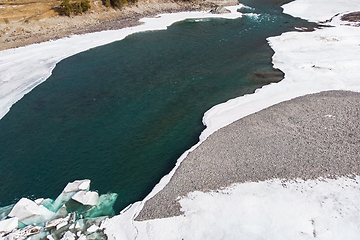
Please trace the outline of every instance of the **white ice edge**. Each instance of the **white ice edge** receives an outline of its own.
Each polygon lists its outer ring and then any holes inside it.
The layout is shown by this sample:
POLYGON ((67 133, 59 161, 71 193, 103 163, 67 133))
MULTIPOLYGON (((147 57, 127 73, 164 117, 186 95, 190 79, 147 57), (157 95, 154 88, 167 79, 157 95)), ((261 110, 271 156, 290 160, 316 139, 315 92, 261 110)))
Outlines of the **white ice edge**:
MULTIPOLYGON (((360 235, 359 215, 357 210, 357 217, 351 215, 339 224, 337 220, 325 218, 336 216, 341 207, 355 209, 357 205, 350 201, 359 198, 357 181, 352 181, 354 185, 349 194, 350 200, 338 201, 342 194, 337 187, 351 180, 347 178, 341 178, 337 180, 329 180, 314 192, 307 188, 312 194, 299 194, 303 201, 294 201, 290 198, 295 192, 282 193, 277 191, 282 180, 275 180, 271 182, 239 184, 225 190, 235 198, 224 201, 222 193, 192 193, 181 201, 185 216, 139 222, 133 221, 145 202, 159 191, 167 184, 177 168, 188 153, 194 149, 211 134, 217 130, 241 118, 283 101, 308 94, 329 90, 341 90, 360 91, 360 72, 358 68, 360 64, 360 28, 355 28, 342 25, 337 17, 330 23, 336 27, 320 29, 313 32, 290 32, 268 39, 270 45, 275 52, 273 59, 274 67, 282 70, 285 74, 285 78, 281 82, 268 85, 258 89, 255 93, 236 98, 215 106, 205 113, 203 121, 207 128, 202 132, 199 143, 186 152, 179 158, 175 168, 164 178, 160 182, 144 200, 135 204, 126 212, 122 215, 117 216, 108 222, 106 231, 110 239, 255 239, 308 239, 316 237, 322 239, 357 239, 360 235), (300 215, 286 215, 286 210, 278 214, 268 215, 258 214, 251 218, 251 213, 259 208, 264 208, 264 203, 269 209, 294 208, 300 215), (250 189, 250 203, 255 200, 263 204, 255 204, 246 212, 246 208, 239 206, 238 201, 247 198, 242 189, 250 189), (319 207, 320 201, 306 202, 307 197, 322 199, 325 192, 330 201, 330 207, 319 207), (282 204, 277 206, 276 199, 286 194, 288 198, 288 206, 282 204), (231 219, 235 208, 241 208, 247 215, 237 214, 238 218, 231 219), (270 187, 265 193, 260 190, 254 188, 254 184, 270 187), (312 223, 312 218, 321 219, 320 226, 315 229, 312 223), (275 201, 263 201, 268 195, 274 191, 272 196, 275 201), (284 221, 276 222, 284 216, 293 220, 288 223, 284 221), (314 209, 315 214, 302 214, 310 208, 314 209), (276 232, 271 229, 263 230, 268 226, 276 226, 276 232), (331 204, 338 204, 339 208, 331 206, 331 204), (249 223, 249 218, 254 221, 249 223), (217 221, 218 217, 223 220, 217 221)), ((336 0, 330 1, 320 0, 316 1, 298 0, 284 6, 285 12, 292 15, 309 19, 316 22, 322 21, 332 18, 335 14, 360 10, 360 0, 347 5, 348 1, 336 0)), ((313 185, 314 181, 307 181, 301 184, 313 185)), ((296 182, 292 184, 299 186, 296 182)))
POLYGON ((144 18, 140 20, 143 24, 138 26, 115 30, 105 31, 80 35, 74 35, 70 37, 57 40, 40 43, 14 49, 5 50, 0 52, 0 120, 10 110, 11 106, 38 85, 47 79, 58 62, 68 57, 95 47, 107 44, 116 41, 124 39, 128 35, 139 32, 158 30, 164 30, 173 23, 187 19, 210 18, 225 18, 232 19, 241 17, 241 13, 236 11, 241 5, 226 7, 231 13, 219 15, 203 11, 201 12, 184 12, 168 14, 161 14, 153 18, 144 18))
MULTIPOLYGON (((186 212, 192 214, 196 219, 181 217, 141 222, 133 222, 134 218, 141 209, 145 201, 153 196, 167 184, 178 166, 188 153, 194 149, 212 133, 238 119, 280 102, 291 99, 295 97, 326 90, 345 90, 360 91, 358 81, 360 73, 356 70, 360 63, 359 44, 360 29, 343 26, 336 27, 318 30, 314 32, 289 32, 277 37, 267 39, 275 52, 273 59, 274 67, 281 69, 285 74, 285 79, 279 83, 266 86, 258 90, 253 94, 240 97, 214 107, 205 114, 203 121, 208 128, 201 135, 200 142, 182 155, 179 159, 174 169, 167 175, 163 177, 159 183, 143 201, 135 203, 126 211, 108 221, 106 229, 109 239, 177 239, 189 229, 185 228, 191 223, 199 225, 202 221, 219 213, 212 213, 205 211, 197 212, 196 207, 196 201, 187 201, 188 207, 186 212)), ((69 41, 70 45, 62 44, 56 46, 60 48, 64 46, 77 48, 63 54, 60 49, 53 48, 45 43, 38 48, 34 45, 22 48, 25 60, 18 61, 9 54, 3 54, 14 50, 0 52, 0 71, 2 72, 10 66, 16 66, 13 72, 6 72, 8 81, 13 80, 7 86, 9 91, 5 95, 2 91, 2 86, 5 82, 1 75, 0 90, 0 109, 6 109, 0 116, 4 115, 12 104, 18 100, 12 92, 24 94, 28 92, 37 84, 43 81, 50 75, 55 63, 66 57, 93 47, 124 38, 125 36, 117 30, 72 37, 68 39, 63 39, 58 42, 69 41), (37 82, 26 83, 22 82, 12 85, 16 80, 15 73, 20 73, 26 77, 36 67, 43 66, 46 71, 39 77, 37 82), (40 50, 45 51, 55 51, 48 55, 44 52, 39 53, 35 61, 29 56, 31 67, 24 69, 18 65, 27 64, 25 57, 40 50), (92 36, 90 44, 85 40, 85 36, 92 36), (99 39, 98 34, 110 39, 99 39), (51 60, 42 56, 51 56, 51 60), (4 61, 4 57, 9 57, 8 61, 4 61), (113 38, 113 34, 120 34, 113 38), (10 100, 3 102, 3 98, 10 100), (5 98, 9 95, 14 98, 5 98)), ((298 0, 284 7, 286 12, 295 16, 314 16, 310 14, 321 12, 318 19, 310 19, 317 22, 329 19, 341 10, 342 12, 359 10, 360 2, 358 1, 347 4, 340 0, 333 0, 331 4, 323 0, 319 0, 315 2, 298 0)), ((225 228, 214 233, 212 238, 207 238, 202 235, 194 236, 190 239, 221 239, 225 228)), ((190 17, 177 18, 172 14, 165 14, 160 17, 167 16, 172 19, 169 23, 152 29, 164 29, 173 22, 190 17)), ((223 203, 217 199, 218 194, 211 194, 215 197, 210 200, 218 205, 223 203)), ((259 235, 243 235, 248 239, 258 239, 259 235)), ((203 226, 200 230, 207 229, 211 232, 212 227, 217 225, 203 226)), ((304 239, 309 239, 310 230, 308 228, 304 239)), ((328 234, 326 239, 340 239, 328 234)), ((149 27, 154 20, 145 20, 149 27)), ((134 28, 125 29, 131 34, 134 28)), ((274 239, 290 239, 280 237, 274 236, 274 239)), ((136 31, 145 31, 150 29, 139 29, 136 31)), ((203 204, 207 207, 211 207, 211 204, 203 204)), ((186 198, 182 203, 185 208, 186 198)), ((331 193, 333 185, 329 185, 331 193)), ((346 178, 338 181, 348 181, 346 178)), ((192 198, 196 199, 196 192, 192 198)), ((279 183, 275 182, 274 188, 279 183)), ((38 76, 32 76, 33 80, 38 76)), ((239 189, 235 185, 233 189, 239 189)), ((255 190, 255 194, 261 194, 255 190)), ((192 18, 199 18, 199 15, 192 18)), ((301 211, 300 204, 298 210, 301 211)), ((239 187, 247 185, 243 184, 239 187)))
MULTIPOLYGON (((143 24, 138 26, 126 28, 118 30, 105 31, 80 35, 76 35, 54 41, 50 41, 18 48, 6 50, 0 52, 0 119, 6 115, 12 106, 26 94, 43 82, 50 76, 57 63, 66 58, 89 49, 121 40, 133 33, 158 30, 166 30, 166 28, 176 22, 188 19, 220 18, 233 19, 241 17, 243 15, 237 11, 242 5, 224 7, 232 12, 225 14, 213 14, 205 11, 197 12, 185 12, 166 14, 160 14, 153 18, 144 18, 140 20, 143 24)), ((125 222, 124 227, 127 228, 133 217, 125 217, 135 210, 139 203, 135 203, 127 213, 122 215, 125 222)), ((165 176, 158 185, 154 188, 153 193, 161 190, 168 180, 165 176)), ((123 232, 132 232, 129 229, 123 232)), ((175 169, 169 174, 172 175, 175 169)), ((183 156, 188 154, 184 152, 183 156)))

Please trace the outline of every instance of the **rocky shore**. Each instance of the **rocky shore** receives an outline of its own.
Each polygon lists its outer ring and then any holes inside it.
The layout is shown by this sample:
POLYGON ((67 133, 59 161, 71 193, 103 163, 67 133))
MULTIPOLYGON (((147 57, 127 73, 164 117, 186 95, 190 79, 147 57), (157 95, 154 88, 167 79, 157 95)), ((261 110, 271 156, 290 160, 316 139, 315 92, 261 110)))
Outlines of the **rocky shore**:
POLYGON ((263 181, 276 178, 286 180, 302 179, 333 178, 341 176, 352 176, 360 174, 359 138, 360 134, 358 117, 360 113, 359 102, 360 93, 344 91, 328 91, 299 97, 289 101, 283 102, 241 119, 219 130, 210 136, 184 159, 168 184, 152 198, 146 202, 136 220, 145 220, 182 215, 178 201, 180 197, 184 196, 193 191, 213 191, 238 183, 263 181))
MULTIPOLYGON (((189 11, 210 11, 220 6, 227 6, 239 4, 237 0, 211 0, 189 1, 177 1, 155 0, 145 1, 141 0, 133 5, 129 5, 121 9, 105 8, 100 1, 92 1, 92 10, 87 13, 80 15, 75 15, 70 17, 55 15, 39 19, 30 18, 26 19, 10 21, 6 18, 3 22, 0 21, 0 51, 2 50, 24 46, 31 44, 68 37, 68 36, 108 30, 113 30, 135 26, 141 24, 140 19, 146 17, 153 17, 161 13, 169 13, 189 11)), ((0 12, 5 11, 6 7, 1 7, 0 12)), ((23 5, 16 5, 20 7, 23 5)))

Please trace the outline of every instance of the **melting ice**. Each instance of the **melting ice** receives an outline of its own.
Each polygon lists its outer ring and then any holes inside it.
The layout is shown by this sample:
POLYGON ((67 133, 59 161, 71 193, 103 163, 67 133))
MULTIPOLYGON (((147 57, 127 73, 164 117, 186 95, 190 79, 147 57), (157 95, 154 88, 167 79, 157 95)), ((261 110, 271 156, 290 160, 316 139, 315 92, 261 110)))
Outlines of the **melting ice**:
POLYGON ((113 206, 117 197, 117 193, 111 193, 100 195, 94 191, 90 191, 90 180, 78 180, 68 183, 60 195, 54 200, 48 198, 46 199, 41 198, 34 201, 26 198, 22 198, 15 204, 0 208, 0 240, 25 239, 30 236, 34 239, 107 239, 103 232, 103 221, 114 214, 113 206))

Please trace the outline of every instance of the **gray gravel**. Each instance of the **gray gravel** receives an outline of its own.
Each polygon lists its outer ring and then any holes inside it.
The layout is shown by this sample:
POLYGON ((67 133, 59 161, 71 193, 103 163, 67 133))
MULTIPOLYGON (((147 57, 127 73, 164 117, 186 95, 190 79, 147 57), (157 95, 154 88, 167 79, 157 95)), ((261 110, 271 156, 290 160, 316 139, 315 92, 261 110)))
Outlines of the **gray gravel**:
POLYGON ((316 94, 308 95, 278 104, 239 120, 219 130, 213 134, 196 149, 187 156, 176 171, 169 184, 161 191, 146 203, 136 220, 144 220, 181 215, 180 206, 176 199, 180 196, 184 196, 188 193, 196 190, 201 191, 217 190, 235 183, 240 183, 250 181, 262 181, 275 178, 286 179, 314 179, 320 177, 352 176, 360 174, 360 129, 359 125, 360 103, 360 93, 344 91, 329 91, 316 94))

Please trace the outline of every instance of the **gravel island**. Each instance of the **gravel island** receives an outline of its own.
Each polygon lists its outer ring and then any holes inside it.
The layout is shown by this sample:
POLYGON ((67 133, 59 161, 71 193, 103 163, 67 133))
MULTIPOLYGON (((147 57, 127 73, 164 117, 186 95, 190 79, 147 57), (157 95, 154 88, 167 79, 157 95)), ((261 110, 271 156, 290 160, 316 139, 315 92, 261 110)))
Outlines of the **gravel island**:
POLYGON ((145 220, 182 215, 178 201, 180 197, 194 191, 210 191, 227 187, 234 183, 238 183, 262 181, 276 178, 285 180, 304 179, 315 179, 320 177, 335 178, 341 176, 354 176, 360 174, 360 156, 359 152, 360 146, 359 116, 360 112, 360 93, 345 91, 328 91, 315 94, 311 94, 280 103, 241 119, 219 130, 210 136, 184 159, 168 184, 152 198, 146 202, 136 220, 145 220))

